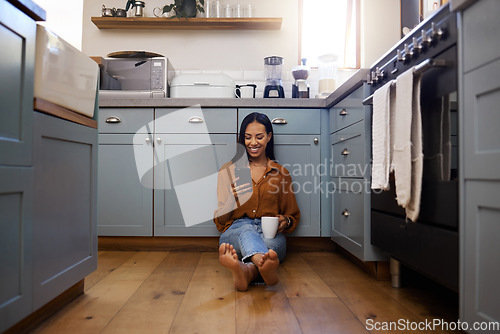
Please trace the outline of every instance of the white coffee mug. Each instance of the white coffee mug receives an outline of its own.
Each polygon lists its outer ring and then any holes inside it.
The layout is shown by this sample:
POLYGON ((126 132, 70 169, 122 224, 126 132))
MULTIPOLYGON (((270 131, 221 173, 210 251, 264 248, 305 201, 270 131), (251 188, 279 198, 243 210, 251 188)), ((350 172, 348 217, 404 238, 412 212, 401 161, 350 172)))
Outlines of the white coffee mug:
POLYGON ((275 237, 278 229, 279 223, 279 219, 280 218, 276 217, 265 216, 261 218, 261 224, 263 233, 265 238, 271 239, 275 237))
POLYGON ((255 91, 257 86, 254 84, 247 84, 245 85, 237 85, 236 88, 236 97, 243 98, 255 98, 255 91))

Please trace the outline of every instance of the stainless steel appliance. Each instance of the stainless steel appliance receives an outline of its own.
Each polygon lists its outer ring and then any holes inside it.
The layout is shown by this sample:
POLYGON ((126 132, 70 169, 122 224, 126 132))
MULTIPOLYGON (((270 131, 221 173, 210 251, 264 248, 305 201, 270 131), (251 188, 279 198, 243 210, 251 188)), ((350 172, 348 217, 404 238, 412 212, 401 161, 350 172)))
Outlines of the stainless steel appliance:
MULTIPOLYGON (((379 193, 372 192, 371 201, 371 243, 390 254, 396 264, 401 263, 422 273, 453 290, 458 291, 459 232, 458 225, 458 146, 457 67, 457 23, 456 14, 451 12, 448 4, 419 25, 372 66, 368 80, 372 93, 389 81, 394 79, 415 65, 415 71, 421 73, 421 106, 424 160, 420 215, 416 222, 405 222, 405 211, 395 201, 394 182, 391 182, 391 190, 379 193), (433 155, 440 143, 435 133, 445 133, 447 138, 452 144, 449 158, 451 163, 446 168, 446 177, 436 177, 431 165, 424 159, 433 155), (444 110, 451 120, 445 124, 439 120, 437 113, 444 110)), ((372 95, 364 100, 364 104, 372 104, 372 95)))
POLYGON ((120 56, 104 58, 101 65, 100 97, 109 98, 162 98, 169 97, 169 90, 170 84, 175 74, 173 67, 168 59, 159 55, 140 51, 134 52, 123 52, 120 56))

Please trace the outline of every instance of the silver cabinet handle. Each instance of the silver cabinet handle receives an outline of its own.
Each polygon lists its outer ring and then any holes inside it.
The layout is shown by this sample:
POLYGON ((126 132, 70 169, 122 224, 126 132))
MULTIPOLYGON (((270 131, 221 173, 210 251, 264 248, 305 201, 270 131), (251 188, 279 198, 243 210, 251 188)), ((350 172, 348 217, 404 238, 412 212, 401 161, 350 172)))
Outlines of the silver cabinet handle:
POLYGON ((189 118, 188 122, 191 123, 204 123, 204 122, 203 118, 202 118, 198 116, 193 116, 189 118))
POLYGON ((316 136, 313 140, 314 144, 318 145, 317 144, 319 143, 319 140, 316 136))
POLYGON ((349 209, 344 209, 341 214, 345 217, 348 217, 352 214, 347 210, 349 209))
POLYGON ((346 156, 350 154, 349 150, 346 148, 341 152, 341 156, 342 155, 346 156))
POLYGON ((151 140, 149 137, 145 139, 146 144, 148 144, 148 146, 151 142, 151 140))
POLYGON ((108 123, 120 123, 121 121, 121 119, 119 117, 115 116, 111 116, 107 118, 106 118, 105 122, 108 123))
POLYGON ((349 113, 345 110, 347 109, 342 109, 339 113, 340 116, 345 116, 349 113))
POLYGON ((282 118, 275 118, 272 120, 272 124, 281 124, 283 125, 288 123, 286 119, 282 118))
POLYGON ((156 137, 158 138, 156 140, 158 144, 161 144, 162 140, 160 137, 156 137))

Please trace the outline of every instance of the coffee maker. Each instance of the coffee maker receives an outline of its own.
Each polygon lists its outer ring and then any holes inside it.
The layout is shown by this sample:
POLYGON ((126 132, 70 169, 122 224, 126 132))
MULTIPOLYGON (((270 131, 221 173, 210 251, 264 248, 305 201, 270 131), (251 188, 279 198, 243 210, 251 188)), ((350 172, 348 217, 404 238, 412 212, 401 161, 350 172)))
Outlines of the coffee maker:
POLYGON ((265 70, 266 85, 264 89, 264 98, 284 98, 285 96, 281 78, 282 74, 283 57, 275 56, 272 56, 264 58, 265 70))
POLYGON ((306 80, 309 74, 309 69, 306 65, 306 59, 302 57, 302 65, 297 66, 292 69, 292 74, 295 80, 294 84, 292 86, 292 98, 309 98, 310 93, 310 89, 309 85, 306 80))

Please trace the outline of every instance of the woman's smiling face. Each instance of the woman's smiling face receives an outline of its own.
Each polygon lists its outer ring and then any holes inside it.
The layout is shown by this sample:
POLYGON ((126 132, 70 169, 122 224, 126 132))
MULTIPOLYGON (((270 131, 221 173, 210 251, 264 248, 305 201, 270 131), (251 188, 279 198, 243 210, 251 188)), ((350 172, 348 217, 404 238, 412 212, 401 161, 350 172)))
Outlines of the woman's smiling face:
POLYGON ((253 160, 257 160, 263 156, 266 157, 266 152, 267 143, 271 140, 272 133, 267 133, 264 125, 256 121, 255 121, 247 125, 245 132, 245 146, 248 153, 253 160))

